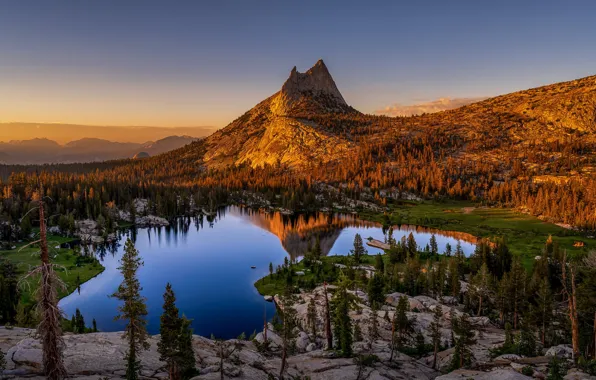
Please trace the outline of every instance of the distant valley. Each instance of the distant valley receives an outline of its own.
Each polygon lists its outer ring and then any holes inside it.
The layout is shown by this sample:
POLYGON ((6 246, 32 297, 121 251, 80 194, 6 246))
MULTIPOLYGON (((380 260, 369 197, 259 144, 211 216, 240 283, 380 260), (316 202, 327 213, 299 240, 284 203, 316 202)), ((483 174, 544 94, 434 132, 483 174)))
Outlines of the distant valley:
POLYGON ((199 139, 191 136, 170 136, 154 141, 148 141, 143 143, 127 142, 117 142, 96 138, 84 138, 63 144, 46 138, 38 138, 26 140, 13 140, 6 142, 0 142, 0 163, 7 164, 29 164, 62 163, 94 162, 130 158, 144 158, 156 155, 180 148, 199 139))

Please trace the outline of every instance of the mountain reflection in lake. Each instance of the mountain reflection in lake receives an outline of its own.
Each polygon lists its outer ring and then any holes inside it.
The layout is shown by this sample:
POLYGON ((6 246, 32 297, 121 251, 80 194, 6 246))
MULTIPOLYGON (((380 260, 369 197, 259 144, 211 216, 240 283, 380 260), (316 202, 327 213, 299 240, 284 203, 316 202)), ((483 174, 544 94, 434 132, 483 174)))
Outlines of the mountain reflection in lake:
MULTIPOLYGON (((126 238, 133 239, 145 265, 140 269, 138 274, 148 306, 148 329, 151 334, 158 334, 164 288, 167 282, 171 283, 176 293, 178 309, 192 320, 195 334, 232 338, 243 332, 249 334, 262 327, 264 313, 269 318, 275 313, 273 304, 265 302, 253 286, 254 282, 268 273, 269 262, 279 266, 288 254, 293 258, 299 258, 318 235, 324 255, 347 254, 352 248, 354 236, 358 233, 365 239, 369 237, 384 240, 384 232, 379 224, 361 221, 350 215, 335 215, 325 214, 289 216, 278 213, 264 213, 236 207, 222 209, 213 217, 180 218, 170 227, 135 229, 122 234, 117 243, 95 249, 96 253, 105 268, 104 272, 81 286, 80 293, 76 292, 61 300, 60 305, 69 317, 79 308, 89 326, 94 317, 101 331, 117 331, 123 329, 124 323, 113 319, 117 312, 118 301, 109 297, 123 279, 117 269, 126 238)), ((446 233, 407 226, 394 229, 394 237, 398 240, 412 231, 419 246, 425 247, 434 231, 441 251, 448 241, 454 248, 458 240, 466 237, 450 236, 446 233)), ((465 254, 470 254, 474 248, 474 243, 461 241, 465 254)), ((381 250, 367 246, 368 253, 375 254, 381 250)))

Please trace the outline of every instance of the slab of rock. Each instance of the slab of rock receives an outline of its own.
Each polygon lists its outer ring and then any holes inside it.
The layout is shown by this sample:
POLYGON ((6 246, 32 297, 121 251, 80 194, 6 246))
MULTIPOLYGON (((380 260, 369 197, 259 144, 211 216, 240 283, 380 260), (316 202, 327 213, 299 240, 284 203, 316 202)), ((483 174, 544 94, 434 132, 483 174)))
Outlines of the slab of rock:
POLYGON ((558 345, 549 348, 546 353, 545 356, 552 357, 557 356, 555 357, 561 358, 568 359, 572 358, 573 354, 573 350, 571 346, 569 345, 558 345))
POLYGON ((135 220, 135 225, 138 227, 154 227, 169 226, 169 224, 168 220, 164 219, 164 218, 152 215, 147 215, 149 216, 145 216, 137 217, 135 220))
POLYGON ((415 310, 413 309, 421 310, 419 311, 425 310, 424 305, 418 300, 414 298, 408 296, 402 293, 397 292, 386 295, 386 300, 384 301, 394 307, 398 306, 399 299, 403 296, 404 296, 408 299, 409 307, 410 305, 410 310, 415 310))
POLYGON ((570 369, 566 375, 565 374, 564 380, 596 380, 596 376, 592 376, 585 373, 575 368, 571 368, 573 369, 570 369))
POLYGON ((470 380, 530 380, 533 378, 521 374, 513 369, 498 369, 493 371, 487 372, 476 371, 466 370, 457 370, 445 375, 437 377, 435 380, 463 380, 461 379, 470 380))

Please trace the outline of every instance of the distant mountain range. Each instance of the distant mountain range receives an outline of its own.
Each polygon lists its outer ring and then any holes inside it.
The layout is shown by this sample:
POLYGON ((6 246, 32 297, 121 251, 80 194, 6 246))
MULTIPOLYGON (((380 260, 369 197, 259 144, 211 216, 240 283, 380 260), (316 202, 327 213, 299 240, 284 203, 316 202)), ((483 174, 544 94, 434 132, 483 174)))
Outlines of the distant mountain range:
POLYGON ((125 143, 96 138, 85 138, 69 142, 63 145, 47 138, 38 138, 27 140, 12 140, 8 142, 0 142, 0 163, 9 164, 32 164, 57 163, 93 162, 127 158, 142 158, 156 155, 182 147, 199 139, 191 136, 170 136, 154 141, 149 141, 142 143, 125 143))
POLYGON ((156 141, 171 136, 177 136, 206 137, 215 131, 216 127, 158 127, 136 126, 98 126, 74 124, 54 123, 10 122, 0 122, 0 141, 40 139, 44 138, 58 142, 60 144, 65 144, 71 141, 76 140, 91 138, 123 142, 131 142, 139 144, 149 141, 156 141))

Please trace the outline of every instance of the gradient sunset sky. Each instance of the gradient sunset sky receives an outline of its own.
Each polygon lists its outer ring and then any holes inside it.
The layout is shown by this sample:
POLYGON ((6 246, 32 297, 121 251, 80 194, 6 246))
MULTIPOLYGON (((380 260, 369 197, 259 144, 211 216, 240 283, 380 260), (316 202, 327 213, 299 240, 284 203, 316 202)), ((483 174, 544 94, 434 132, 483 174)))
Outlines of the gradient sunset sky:
POLYGON ((407 104, 431 101, 442 97, 471 98, 490 96, 596 74, 596 2, 592 1, 336 1, 105 1, 21 1, 3 2, 0 6, 0 121, 62 122, 101 125, 211 126, 222 127, 280 88, 294 65, 303 72, 323 57, 348 103, 363 112, 372 113, 396 103, 407 104))

